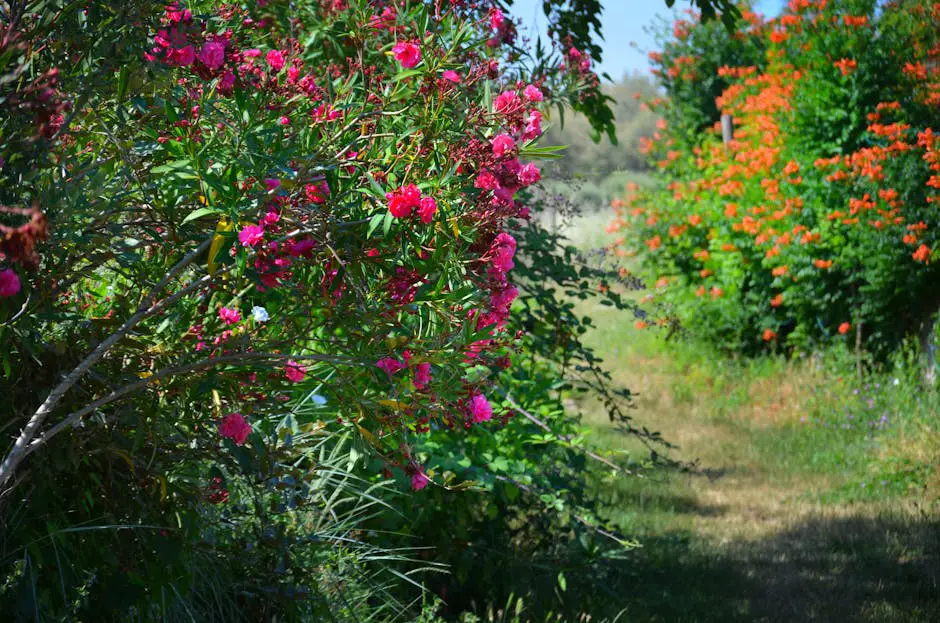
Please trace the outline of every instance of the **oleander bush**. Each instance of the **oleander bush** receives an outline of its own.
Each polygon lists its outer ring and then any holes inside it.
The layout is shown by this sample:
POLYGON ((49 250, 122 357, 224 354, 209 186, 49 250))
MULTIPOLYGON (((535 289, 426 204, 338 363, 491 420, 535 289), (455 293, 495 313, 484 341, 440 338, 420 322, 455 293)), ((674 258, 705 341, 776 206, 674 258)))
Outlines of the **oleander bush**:
POLYGON ((554 2, 554 44, 532 56, 514 44, 515 27, 496 3, 387 1, 121 2, 35 0, 0 4, 0 232, 0 326, 3 408, 0 481, 0 610, 19 620, 382 620, 418 614, 429 589, 460 594, 453 608, 506 600, 507 582, 472 583, 508 560, 532 560, 532 550, 561 551, 623 547, 583 493, 588 459, 616 472, 622 467, 589 450, 577 415, 563 407, 572 392, 595 392, 624 431, 655 447, 664 440, 629 423, 629 392, 613 387, 596 356, 579 341, 591 321, 575 315, 572 300, 601 295, 609 305, 627 305, 606 286, 619 275, 590 264, 532 217, 543 204, 525 189, 541 179, 536 159, 553 157, 557 149, 535 145, 553 102, 587 114, 598 133, 612 130, 607 102, 590 67, 597 27, 579 20, 578 3, 554 2))

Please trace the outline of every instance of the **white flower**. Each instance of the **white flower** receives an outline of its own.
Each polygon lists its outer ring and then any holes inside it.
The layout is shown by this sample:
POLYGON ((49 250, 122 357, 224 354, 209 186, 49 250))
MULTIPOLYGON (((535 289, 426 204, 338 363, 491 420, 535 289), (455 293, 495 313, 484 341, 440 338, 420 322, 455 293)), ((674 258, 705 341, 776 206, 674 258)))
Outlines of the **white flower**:
POLYGON ((322 406, 327 403, 327 399, 321 395, 317 394, 311 394, 311 401, 318 406, 322 406))
POLYGON ((892 382, 893 385, 895 386, 899 385, 899 380, 898 378, 894 378, 892 382))
POLYGON ((254 306, 251 311, 253 319, 257 322, 261 323, 269 320, 269 315, 267 311, 264 307, 258 306, 254 306))

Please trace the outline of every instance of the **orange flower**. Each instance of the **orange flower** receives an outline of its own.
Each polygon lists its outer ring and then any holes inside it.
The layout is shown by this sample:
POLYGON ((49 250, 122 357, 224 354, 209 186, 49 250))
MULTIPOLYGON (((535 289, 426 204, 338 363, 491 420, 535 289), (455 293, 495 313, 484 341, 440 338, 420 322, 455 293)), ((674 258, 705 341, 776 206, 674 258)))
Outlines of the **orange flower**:
POLYGON ((772 298, 770 303, 772 307, 776 308, 783 304, 783 297, 782 293, 781 293, 772 298))
POLYGON ((700 277, 705 278, 713 274, 713 273, 714 272, 709 269, 704 269, 700 271, 700 277))
POLYGON ((733 203, 727 203, 724 212, 725 217, 732 218, 736 217, 738 212, 738 208, 737 204, 733 203))
POLYGON ((772 271, 772 276, 777 277, 782 276, 786 274, 788 270, 788 266, 784 265, 783 266, 775 267, 772 271))
POLYGON ((699 286, 695 293, 697 297, 700 297, 704 295, 706 291, 705 286, 699 286))
POLYGON ((903 69, 904 73, 914 79, 923 81, 927 79, 927 71, 926 66, 922 63, 913 63, 907 62, 903 69))
POLYGON ((764 341, 769 342, 776 338, 776 333, 772 329, 768 328, 763 331, 762 337, 764 341))
POLYGON ((723 291, 720 287, 714 286, 710 289, 710 294, 713 299, 723 296, 723 291))
POLYGON ((840 324, 838 328, 838 332, 843 335, 847 334, 851 329, 851 324, 848 322, 844 322, 840 324))
POLYGON ((693 226, 697 226, 702 223, 702 217, 696 214, 692 214, 688 218, 689 223, 693 226))
POLYGON ((736 250, 736 248, 733 244, 727 243, 726 243, 721 246, 721 250, 725 252, 732 252, 736 250))
POLYGON ((661 236, 657 235, 652 238, 645 241, 645 243, 651 251, 655 251, 657 249, 662 245, 662 241, 661 236))
POLYGON ((645 321, 641 320, 637 320, 634 325, 636 329, 641 330, 645 329, 649 326, 648 325, 645 321))
POLYGON ((840 60, 833 63, 835 67, 839 69, 843 76, 846 76, 854 70, 855 70, 857 66, 857 62, 852 59, 844 58, 840 60))
POLYGON ((655 286, 657 288, 662 288, 667 286, 669 281, 668 277, 661 277, 656 281, 655 286))
POLYGON ((921 244, 916 251, 912 253, 912 257, 915 261, 920 262, 928 262, 931 252, 930 248, 923 244, 921 244))
POLYGON ((827 269, 831 267, 834 261, 830 260, 816 259, 813 262, 815 267, 819 269, 827 269))
POLYGON ((702 249, 697 251, 693 253, 693 257, 703 262, 708 260, 710 253, 706 250, 702 249))

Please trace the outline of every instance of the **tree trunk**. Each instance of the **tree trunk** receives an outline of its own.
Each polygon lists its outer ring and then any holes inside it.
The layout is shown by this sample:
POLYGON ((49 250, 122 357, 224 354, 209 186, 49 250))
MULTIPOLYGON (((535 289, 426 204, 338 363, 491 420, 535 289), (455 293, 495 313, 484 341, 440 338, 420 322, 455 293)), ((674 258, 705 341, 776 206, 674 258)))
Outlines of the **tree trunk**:
POLYGON ((922 354, 924 361, 924 380, 927 385, 932 387, 935 383, 936 379, 936 346, 933 339, 934 329, 936 322, 936 315, 932 314, 921 325, 919 337, 922 354))

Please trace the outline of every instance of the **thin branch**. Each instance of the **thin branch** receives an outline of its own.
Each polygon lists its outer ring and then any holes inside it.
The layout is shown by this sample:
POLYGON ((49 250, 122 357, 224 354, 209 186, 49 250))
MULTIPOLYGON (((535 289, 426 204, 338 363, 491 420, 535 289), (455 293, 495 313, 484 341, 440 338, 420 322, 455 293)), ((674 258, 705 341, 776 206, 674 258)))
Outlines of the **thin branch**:
MULTIPOLYGON (((636 473, 621 466, 585 448, 577 446, 574 444, 571 436, 558 434, 558 438, 569 444, 571 447, 575 447, 587 456, 612 468, 622 473, 636 476, 636 473)), ((527 419, 547 432, 553 432, 551 428, 546 423, 529 412, 520 405, 507 393, 500 392, 508 403, 527 419)))
POLYGON ((53 389, 28 421, 0 466, 0 488, 7 483, 24 457, 30 443, 38 432, 41 425, 68 391, 81 379, 90 368, 103 358, 111 348, 144 319, 178 299, 205 279, 205 277, 191 284, 174 295, 155 304, 153 302, 156 296, 165 286, 210 246, 212 237, 205 240, 195 249, 181 259, 147 295, 136 313, 132 316, 114 333, 107 338, 53 389))
MULTIPOLYGON (((635 545, 620 538, 616 535, 595 525, 588 519, 572 511, 571 516, 588 528, 607 538, 612 540, 622 547, 630 547, 635 545)), ((508 482, 533 495, 538 496, 538 492, 534 488, 508 476, 497 475, 496 479, 501 481, 508 482)))
POLYGON ((165 378, 205 370, 219 365, 243 363, 254 360, 309 360, 340 364, 355 364, 359 361, 336 356, 315 354, 297 355, 274 353, 239 353, 199 361, 184 365, 165 368, 148 377, 115 390, 80 409, 71 413, 41 436, 30 443, 23 456, 24 458, 46 443, 53 437, 69 426, 76 425, 81 418, 103 406, 165 378))

